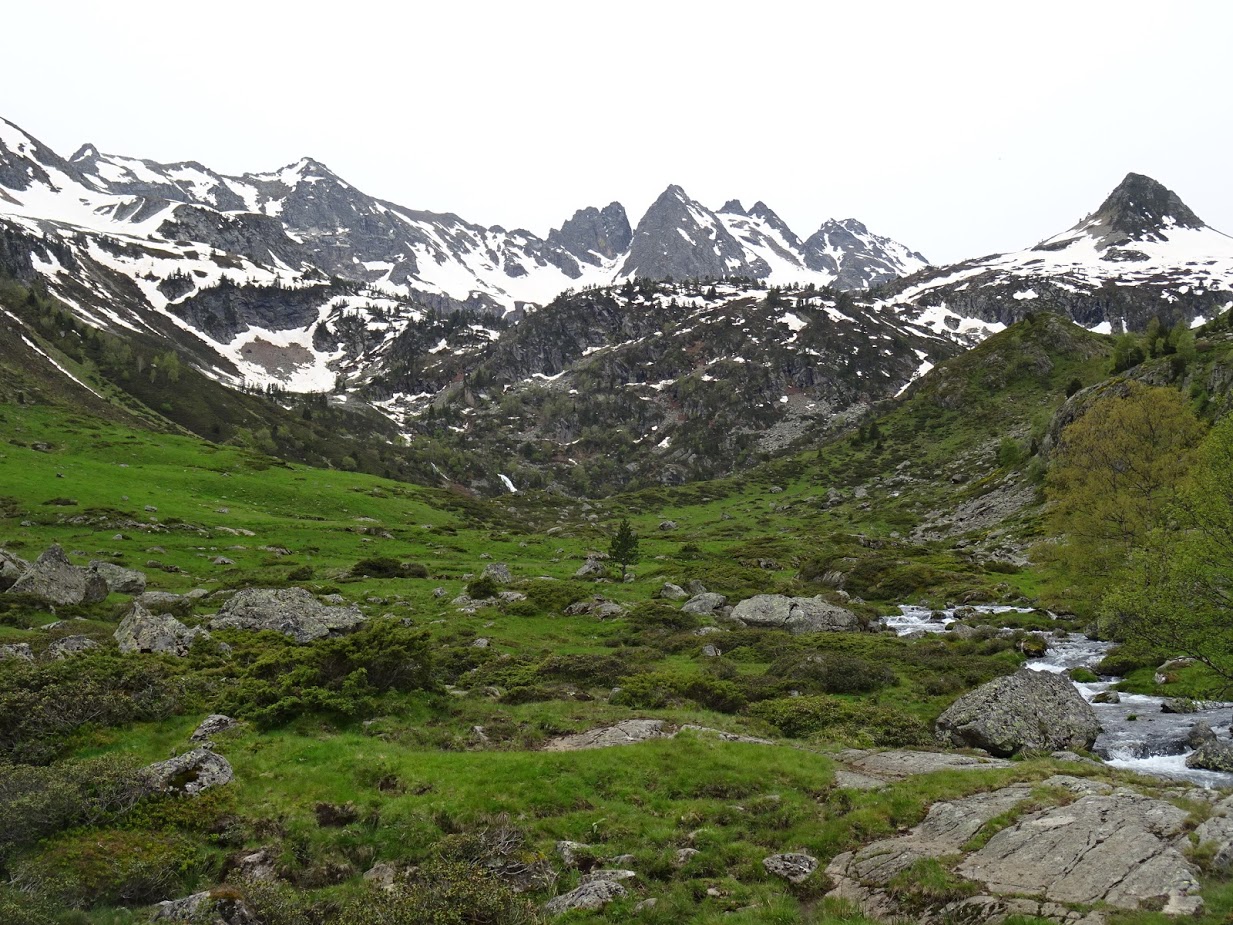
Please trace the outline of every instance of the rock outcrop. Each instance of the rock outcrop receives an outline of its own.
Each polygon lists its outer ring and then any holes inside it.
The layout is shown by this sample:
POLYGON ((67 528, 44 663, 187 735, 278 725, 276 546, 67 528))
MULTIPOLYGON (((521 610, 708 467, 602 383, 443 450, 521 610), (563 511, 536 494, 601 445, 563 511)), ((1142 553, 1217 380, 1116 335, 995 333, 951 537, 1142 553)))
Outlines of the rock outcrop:
POLYGON ((230 629, 271 630, 283 633, 302 643, 352 630, 365 619, 356 605, 338 606, 326 606, 317 601, 307 590, 300 588, 283 589, 245 589, 238 592, 226 602, 209 625, 211 629, 230 629))
POLYGON ((239 723, 234 718, 221 714, 211 714, 202 721, 191 735, 190 740, 196 742, 206 742, 213 736, 237 727, 239 723))
POLYGON ((108 593, 107 582, 96 570, 73 566, 59 545, 52 545, 12 584, 7 593, 30 595, 52 604, 61 605, 91 604, 104 600, 108 593))
POLYGON ((1008 757, 1024 749, 1036 749, 1048 752, 1059 750, 1090 749, 1100 731, 1095 712, 1065 676, 1051 673, 1021 670, 1012 675, 993 680, 958 699, 937 719, 937 734, 941 741, 957 746, 983 749, 995 755, 1008 757))
POLYGON ((1217 740, 1213 739, 1205 742, 1186 758, 1186 765, 1190 768, 1233 773, 1233 742, 1226 740, 1217 740))
POLYGON ((600 879, 584 883, 574 890, 556 897, 544 905, 544 912, 552 917, 574 910, 597 911, 614 900, 628 895, 628 891, 618 882, 600 879))
POLYGON ((1071 794, 1055 806, 1038 810, 1031 784, 1019 784, 932 806, 923 822, 908 833, 836 856, 825 872, 837 884, 830 896, 855 903, 867 916, 883 920, 905 919, 922 923, 999 921, 1010 915, 1035 916, 1063 923, 1102 921, 1086 917, 1091 906, 1131 910, 1160 909, 1170 914, 1193 914, 1202 908, 1195 868, 1185 859, 1187 813, 1167 802, 1127 789, 1079 778, 1060 776, 1045 781, 1043 786, 1071 794), (957 898, 939 904, 914 891, 912 870, 922 862, 944 864, 958 883, 957 898), (996 818, 998 827, 988 840, 973 849, 970 841, 996 818))
POLYGON ((220 755, 203 747, 199 747, 176 757, 147 766, 141 773, 147 790, 152 793, 181 793, 187 795, 195 795, 213 787, 228 784, 233 778, 233 771, 228 761, 220 755))
POLYGON ((89 567, 102 576, 108 588, 109 592, 136 595, 142 594, 146 589, 147 579, 145 574, 138 570, 125 568, 115 564, 96 560, 89 563, 89 567))
POLYGON ((99 643, 89 637, 82 635, 69 635, 56 640, 49 645, 46 651, 47 657, 59 660, 85 653, 100 648, 99 643))
POLYGON ((135 601, 113 634, 122 653, 143 652, 186 656, 196 639, 210 639, 209 632, 199 627, 190 629, 170 614, 154 614, 135 601))
POLYGON ((23 559, 0 548, 0 591, 8 590, 30 567, 30 563, 23 559))
POLYGON ((746 626, 785 629, 794 634, 861 630, 862 622, 856 614, 846 609, 832 604, 819 597, 812 598, 792 597, 775 594, 755 595, 738 603, 732 611, 732 617, 746 626))

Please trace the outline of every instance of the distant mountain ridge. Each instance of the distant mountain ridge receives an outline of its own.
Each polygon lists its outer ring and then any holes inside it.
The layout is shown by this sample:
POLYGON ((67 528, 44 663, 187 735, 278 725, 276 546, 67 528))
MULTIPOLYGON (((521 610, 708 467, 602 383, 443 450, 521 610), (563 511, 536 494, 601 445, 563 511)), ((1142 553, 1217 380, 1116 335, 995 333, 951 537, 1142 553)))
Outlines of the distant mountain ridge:
POLYGON ((932 268, 890 284, 878 303, 916 319, 940 310, 983 321, 1010 325, 1030 311, 1053 310, 1091 329, 1109 332, 1144 329, 1153 317, 1167 324, 1196 324, 1233 307, 1233 238, 1205 224, 1176 194, 1152 178, 1130 172, 1096 210, 1065 231, 1022 251, 983 257, 940 268, 932 268))

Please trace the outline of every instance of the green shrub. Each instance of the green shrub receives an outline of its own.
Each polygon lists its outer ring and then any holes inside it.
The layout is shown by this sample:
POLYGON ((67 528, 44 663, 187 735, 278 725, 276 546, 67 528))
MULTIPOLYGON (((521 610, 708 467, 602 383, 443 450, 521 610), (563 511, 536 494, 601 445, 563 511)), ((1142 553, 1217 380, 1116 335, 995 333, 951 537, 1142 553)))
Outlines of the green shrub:
POLYGON ((87 908, 101 904, 143 904, 181 894, 204 866, 194 843, 179 835, 125 830, 109 829, 85 831, 63 835, 42 843, 37 851, 24 856, 12 864, 12 882, 21 889, 74 908, 87 908))
POLYGON ((491 577, 486 576, 482 576, 472 580, 466 585, 466 593, 473 599, 478 600, 482 600, 494 597, 498 594, 500 589, 498 585, 491 577))
POLYGON ((832 738, 883 746, 922 745, 931 743, 933 738, 927 725, 917 717, 891 707, 853 703, 826 696, 800 696, 764 701, 750 707, 750 712, 774 726, 786 735, 799 738, 825 733, 832 738))
POLYGON ((820 652, 803 657, 791 656, 775 661, 766 672, 767 678, 779 681, 783 687, 813 693, 854 694, 871 692, 899 683, 894 671, 884 664, 875 664, 857 656, 842 652, 820 652))
POLYGON ((70 827, 96 824, 105 819, 122 816, 141 799, 143 789, 138 773, 139 764, 132 759, 104 755, 94 759, 74 761, 51 767, 0 765, 0 867, 17 850, 70 827))
POLYGON ((0 761, 46 763, 64 750, 69 734, 87 724, 118 727, 132 722, 165 718, 175 711, 187 685, 174 679, 170 670, 159 660, 121 656, 116 651, 100 650, 64 660, 34 663, 15 659, 0 662, 0 761))
POLYGON ((383 578, 389 579, 400 578, 428 578, 428 570, 424 565, 417 563, 403 562, 390 557, 370 557, 358 561, 351 567, 351 576, 356 577, 383 578))
POLYGON ((259 655, 247 666, 222 698, 222 709, 230 715, 243 716, 267 727, 283 723, 303 713, 321 711, 356 717, 372 709, 376 695, 389 691, 411 691, 435 688, 434 662, 426 634, 391 619, 370 620, 353 633, 342 637, 322 639, 307 646, 298 646, 271 633, 266 636, 273 649, 259 655))

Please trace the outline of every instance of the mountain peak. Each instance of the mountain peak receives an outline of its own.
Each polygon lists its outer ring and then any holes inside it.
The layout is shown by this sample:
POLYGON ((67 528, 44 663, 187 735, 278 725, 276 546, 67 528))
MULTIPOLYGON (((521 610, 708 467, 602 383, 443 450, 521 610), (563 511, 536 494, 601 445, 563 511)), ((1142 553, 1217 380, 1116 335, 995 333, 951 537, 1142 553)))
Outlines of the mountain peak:
POLYGON ((1167 242, 1169 230, 1180 228, 1201 229, 1207 225, 1172 191, 1152 178, 1131 172, 1127 174, 1096 211, 1068 230, 1035 246, 1033 250, 1054 251, 1066 249, 1077 242, 1092 239, 1097 251, 1104 251, 1107 259, 1142 259, 1123 250, 1124 246, 1136 242, 1167 242))
POLYGON ((100 153, 96 146, 91 143, 84 143, 70 158, 70 162, 75 163, 98 158, 100 153))
POLYGON ((740 215, 748 215, 739 199, 730 199, 717 210, 720 213, 740 215))
POLYGON ((1173 192, 1151 177, 1131 172, 1127 175, 1105 200, 1093 217, 1113 231, 1134 237, 1157 232, 1173 227, 1202 228, 1205 223, 1173 192))

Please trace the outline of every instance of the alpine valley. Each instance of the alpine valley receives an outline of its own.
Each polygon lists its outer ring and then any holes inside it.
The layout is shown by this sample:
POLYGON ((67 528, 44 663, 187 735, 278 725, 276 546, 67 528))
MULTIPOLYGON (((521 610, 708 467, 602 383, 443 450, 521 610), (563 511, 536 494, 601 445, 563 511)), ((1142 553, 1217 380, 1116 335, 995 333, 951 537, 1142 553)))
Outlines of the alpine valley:
POLYGON ((276 171, 226 177, 197 162, 163 164, 83 147, 68 158, 0 119, 0 924, 9 925, 413 925, 870 925, 908 921, 937 925, 1224 925, 1233 920, 1233 619, 1233 243, 1156 180, 1131 173, 1086 217, 1027 249, 940 267, 849 217, 800 238, 765 203, 706 206, 672 184, 633 225, 621 203, 584 207, 542 236, 407 207, 363 193, 310 157, 276 171))

